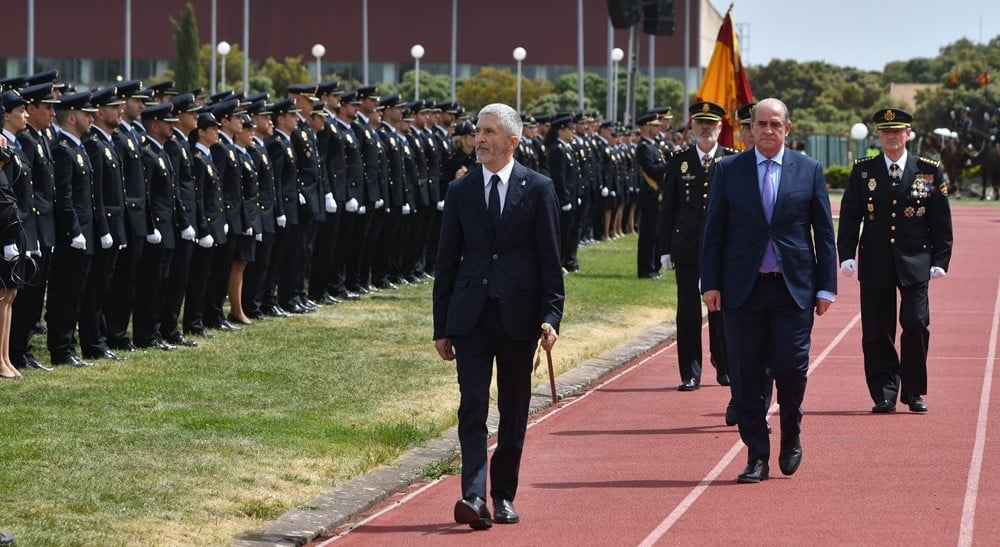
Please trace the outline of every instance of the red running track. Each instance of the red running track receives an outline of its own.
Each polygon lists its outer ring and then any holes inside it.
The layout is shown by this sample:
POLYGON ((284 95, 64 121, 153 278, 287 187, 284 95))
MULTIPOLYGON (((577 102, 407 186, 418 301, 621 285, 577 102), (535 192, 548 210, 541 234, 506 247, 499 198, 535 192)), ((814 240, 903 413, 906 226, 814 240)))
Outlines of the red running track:
POLYGON ((909 413, 904 404, 892 415, 872 415, 862 367, 857 279, 840 278, 840 295, 828 314, 816 319, 802 433, 804 460, 795 476, 784 477, 777 471, 777 415, 773 417, 772 479, 755 485, 735 482, 747 456, 735 427, 726 427, 722 421, 729 389, 714 384, 710 369, 701 390, 685 393, 675 391, 679 380, 674 346, 663 345, 598 383, 593 389, 534 419, 529 430, 516 505, 522 522, 478 532, 452 522, 452 508, 460 493, 459 478, 451 476, 400 494, 348 529, 315 545, 464 545, 472 541, 485 545, 997 545, 1000 538, 1000 437, 988 411, 1000 408, 1000 387, 994 391, 1000 289, 999 216, 994 208, 954 208, 955 252, 947 278, 931 281, 931 341, 927 414, 909 413))

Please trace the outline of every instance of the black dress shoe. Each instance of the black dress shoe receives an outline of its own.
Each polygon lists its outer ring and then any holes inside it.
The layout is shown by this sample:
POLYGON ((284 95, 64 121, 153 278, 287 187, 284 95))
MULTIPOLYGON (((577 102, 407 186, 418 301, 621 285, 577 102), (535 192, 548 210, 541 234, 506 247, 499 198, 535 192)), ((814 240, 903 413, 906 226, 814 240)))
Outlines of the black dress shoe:
POLYGON ((127 340, 110 340, 106 343, 110 349, 120 351, 132 352, 136 350, 136 346, 130 341, 126 339, 127 340))
POLYGON ((15 546, 15 538, 8 534, 4 533, 0 533, 0 547, 15 546))
POLYGON ((197 329, 185 331, 185 334, 192 336, 199 337, 205 339, 214 339, 215 335, 211 333, 204 329, 197 329))
POLYGON ((695 378, 690 378, 683 381, 678 387, 678 391, 694 391, 699 389, 699 383, 695 378))
POLYGON ((179 334, 168 337, 164 340, 168 343, 176 346, 195 347, 198 345, 196 341, 179 334))
POLYGON ((266 306, 264 309, 264 314, 271 317, 287 317, 291 315, 291 314, 284 310, 282 307, 275 304, 275 305, 266 306))
POLYGON ((144 348, 153 348, 158 349, 164 351, 170 351, 175 349, 175 346, 167 343, 162 339, 157 337, 150 340, 144 342, 140 342, 137 346, 144 348))
POLYGON ((919 396, 914 397, 910 397, 902 398, 901 402, 908 405, 910 411, 913 412, 923 413, 928 411, 928 407, 925 401, 919 396))
POLYGON ((737 480, 741 483, 758 483, 769 478, 769 467, 767 462, 759 458, 750 462, 746 467, 739 475, 737 480))
POLYGON ((454 508, 454 518, 457 523, 462 524, 469 524, 471 528, 478 530, 483 530, 488 529, 492 526, 492 522, 489 510, 484 499, 477 496, 467 498, 457 501, 454 508))
POLYGON ((93 365, 83 360, 79 357, 73 354, 71 354, 58 359, 53 359, 53 365, 67 365, 77 367, 88 367, 93 365))
POLYGON ((304 314, 308 311, 303 307, 296 303, 290 303, 281 307, 288 313, 293 314, 304 314))
POLYGON ((318 302, 321 304, 329 305, 333 305, 341 303, 341 301, 329 294, 324 294, 318 302))
POLYGON ((778 462, 781 473, 785 475, 793 475, 801 463, 802 455, 802 450, 799 435, 787 435, 782 432, 781 439, 781 445, 778 462))
POLYGON ((343 290, 336 293, 334 296, 339 299, 345 301, 358 300, 360 299, 360 295, 353 292, 347 290, 343 290))
POLYGON ((47 371, 51 371, 55 369, 45 365, 39 361, 32 355, 28 354, 23 357, 20 368, 24 368, 47 371))
POLYGON ((726 409, 725 416, 725 422, 727 426, 732 426, 736 425, 739 421, 739 409, 736 403, 733 399, 730 399, 726 409))
POLYGON ((895 412, 896 408, 895 403, 885 400, 883 400, 875 405, 872 409, 872 413, 890 413, 895 412))
POLYGON ((717 372, 716 377, 718 384, 722 386, 730 386, 731 382, 728 374, 724 372, 717 372))
POLYGON ((113 361, 123 361, 127 359, 126 357, 117 355, 113 351, 109 350, 99 352, 91 353, 84 353, 84 357, 88 359, 105 359, 113 361))
POLYGON ((399 286, 390 281, 386 280, 384 281, 376 282, 375 287, 382 290, 394 289, 398 289, 399 286))
POLYGON ((233 332, 242 330, 242 327, 235 325, 227 320, 223 320, 217 328, 222 331, 229 332, 233 332))
POLYGON ((245 312, 248 318, 252 320, 266 320, 266 315, 261 311, 253 311, 251 312, 245 312))
POLYGON ((519 522, 519 516, 511 501, 497 498, 493 500, 494 502, 494 508, 493 519, 496 523, 503 524, 515 524, 519 522))

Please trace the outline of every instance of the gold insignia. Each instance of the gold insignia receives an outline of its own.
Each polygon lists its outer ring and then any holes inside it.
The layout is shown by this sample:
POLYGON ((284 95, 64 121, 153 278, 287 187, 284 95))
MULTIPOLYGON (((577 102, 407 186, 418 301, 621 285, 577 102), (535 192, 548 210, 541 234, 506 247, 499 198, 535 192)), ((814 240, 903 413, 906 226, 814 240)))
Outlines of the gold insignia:
POLYGON ((884 115, 884 119, 887 121, 893 121, 896 117, 895 113, 891 110, 887 110, 884 115))
POLYGON ((869 213, 873 212, 874 210, 874 206, 872 203, 868 203, 867 205, 867 209, 869 213))
POLYGON ((135 150, 135 147, 134 142, 130 139, 129 138, 126 142, 129 149, 133 151, 135 150))
POLYGON ((868 183, 868 188, 870 191, 874 191, 876 189, 877 183, 875 179, 870 179, 868 183))
POLYGON ((250 171, 252 168, 248 161, 244 161, 243 164, 246 170, 250 171))
POLYGON ((345 135, 346 141, 349 143, 353 143, 353 139, 352 139, 351 135, 347 134, 349 135, 345 135))
POLYGON ((926 208, 922 206, 917 208, 916 212, 916 216, 918 217, 923 216, 926 212, 926 208))
POLYGON ((909 218, 914 216, 916 210, 912 207, 906 207, 904 211, 905 216, 909 218))
POLYGON ((81 154, 77 154, 76 156, 76 160, 80 167, 84 167, 84 160, 81 154))
POLYGON ((686 173, 688 170, 688 163, 687 161, 683 161, 680 167, 681 173, 686 173))
POLYGON ((165 162, 162 157, 160 158, 158 158, 158 163, 162 170, 166 168, 166 166, 165 162))
POLYGON ((206 167, 206 171, 209 176, 214 176, 214 172, 213 167, 212 165, 207 165, 206 167))
POLYGON ((294 155, 292 150, 291 148, 287 148, 286 150, 288 157, 294 159, 294 155))
POLYGON ((38 153, 40 156, 44 156, 44 149, 42 144, 40 143, 37 145, 38 153))
POLYGON ((410 150, 408 145, 406 146, 404 146, 403 150, 406 155, 409 156, 412 154, 410 150))
POLYGON ((267 155, 262 155, 261 158, 262 163, 266 165, 270 164, 269 163, 269 160, 267 155))
POLYGON ((228 154, 231 162, 232 161, 236 162, 236 159, 234 151, 230 150, 229 149, 228 154))
POLYGON ((112 161, 113 159, 112 154, 110 148, 105 148, 105 155, 107 159, 107 160, 112 161))
POLYGON ((946 183, 942 183, 939 188, 941 195, 948 197, 948 186, 946 183))
POLYGON ((861 174, 861 176, 863 179, 868 177, 868 175, 867 171, 862 171, 861 174))
POLYGON ((303 129, 301 132, 300 130, 300 135, 303 140, 307 140, 307 135, 305 131, 303 129))
POLYGON ((703 113, 707 113, 710 112, 710 106, 707 102, 705 103, 704 103, 702 107, 702 111, 703 113))

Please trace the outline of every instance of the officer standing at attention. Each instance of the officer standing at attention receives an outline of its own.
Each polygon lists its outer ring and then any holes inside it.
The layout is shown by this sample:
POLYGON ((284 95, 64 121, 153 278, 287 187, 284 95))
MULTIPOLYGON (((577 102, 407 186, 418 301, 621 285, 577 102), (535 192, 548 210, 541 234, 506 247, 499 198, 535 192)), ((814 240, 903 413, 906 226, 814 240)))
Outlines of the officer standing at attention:
POLYGON ((929 338, 928 284, 930 279, 944 277, 949 266, 953 240, 948 191, 939 162, 910 155, 905 148, 911 134, 912 115, 899 109, 882 109, 872 117, 883 150, 881 154, 856 160, 841 204, 838 246, 842 274, 848 277, 858 274, 861 292, 862 345, 867 385, 874 403, 873 413, 894 413, 897 396, 913 412, 925 412, 929 409, 922 397, 928 392, 926 364, 929 338), (898 322, 902 329, 899 352, 895 348, 897 316, 897 290, 899 306, 898 322))
POLYGON ((660 263, 656 256, 660 189, 666 175, 667 159, 656 140, 660 123, 657 114, 648 114, 640 117, 637 121, 642 137, 636 149, 636 159, 640 177, 638 197, 639 222, 638 231, 638 278, 660 279, 660 263))
MULTIPOLYGON (((726 111, 722 106, 706 100, 690 105, 689 112, 696 145, 676 152, 668 163, 665 183, 663 187, 657 240, 661 264, 665 270, 676 269, 677 301, 676 319, 678 360, 682 380, 678 391, 695 391, 700 385, 703 359, 701 337, 702 313, 699 287, 700 271, 700 248, 704 217, 707 205, 712 168, 717 159, 734 154, 736 150, 719 146, 718 141, 726 111)), ((709 312, 710 361, 716 370, 716 381, 724 387, 730 383, 724 340, 721 311, 709 312)))

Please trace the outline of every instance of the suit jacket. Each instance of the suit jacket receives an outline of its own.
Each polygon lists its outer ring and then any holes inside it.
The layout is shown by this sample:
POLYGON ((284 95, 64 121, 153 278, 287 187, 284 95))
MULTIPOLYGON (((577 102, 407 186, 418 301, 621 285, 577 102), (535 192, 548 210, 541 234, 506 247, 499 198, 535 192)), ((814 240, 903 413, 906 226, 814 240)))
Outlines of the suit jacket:
POLYGON ((858 273, 860 281, 875 286, 905 286, 928 281, 930 267, 935 266, 948 270, 952 248, 952 228, 947 189, 939 162, 908 154, 899 185, 893 187, 883 153, 873 157, 859 159, 855 162, 849 183, 841 203, 838 239, 838 251, 841 260, 853 259, 858 250, 858 273), (863 221, 865 229, 859 233, 863 221))
POLYGON ((478 166, 463 177, 451 183, 445 199, 433 295, 434 339, 463 335, 472 332, 488 298, 489 276, 492 271, 494 285, 498 290, 501 315, 507 333, 514 339, 528 340, 539 337, 541 324, 546 321, 558 331, 565 297, 560 257, 559 207, 551 180, 514 162, 498 233, 494 233, 489 217, 484 192, 485 182, 482 167, 478 166))
POLYGON ((98 235, 110 234, 116 246, 127 242, 124 217, 124 183, 122 165, 113 142, 108 140, 99 129, 92 127, 90 132, 83 140, 83 145, 87 152, 93 170, 92 179, 95 191, 94 198, 104 210, 104 215, 94 218, 98 235))
POLYGON ((196 147, 192 156, 192 168, 196 198, 196 237, 200 239, 211 234, 216 245, 224 245, 227 240, 227 234, 224 227, 226 223, 225 208, 222 187, 218 171, 210 155, 205 153, 203 149, 196 147))
POLYGON ((165 149, 151 138, 147 138, 146 142, 143 146, 142 157, 143 168, 146 175, 146 183, 149 188, 148 205, 147 211, 153 227, 159 231, 162 239, 159 245, 164 249, 176 249, 175 218, 175 212, 178 199, 177 194, 177 172, 165 149))
POLYGON ((56 228, 56 245, 69 248, 72 238, 82 234, 86 239, 86 249, 81 252, 87 255, 92 255, 99 241, 94 218, 95 214, 103 216, 103 208, 98 212, 93 188, 92 171, 88 155, 82 145, 78 145, 65 135, 61 135, 52 151, 55 165, 55 196, 54 205, 56 228))
POLYGON ((802 310, 814 306, 817 291, 824 290, 836 294, 837 258, 829 199, 821 164, 812 158, 786 148, 783 155, 779 185, 770 226, 764 214, 757 172, 756 158, 753 148, 715 163, 711 179, 701 258, 701 291, 721 290, 723 309, 738 309, 745 303, 755 284, 766 244, 773 240, 779 265, 790 294, 802 310))
POLYGON ((137 126, 133 125, 131 129, 125 125, 119 125, 112 136, 120 159, 122 163, 124 184, 125 204, 125 217, 127 233, 130 238, 143 238, 153 230, 146 211, 149 189, 146 182, 142 160, 142 139, 137 126))
POLYGON ((17 138, 31 172, 32 205, 30 212, 34 217, 37 230, 37 240, 40 247, 45 248, 53 248, 56 241, 55 235, 54 204, 55 187, 54 176, 54 161, 50 144, 42 132, 29 125, 26 129, 18 133, 17 138))

